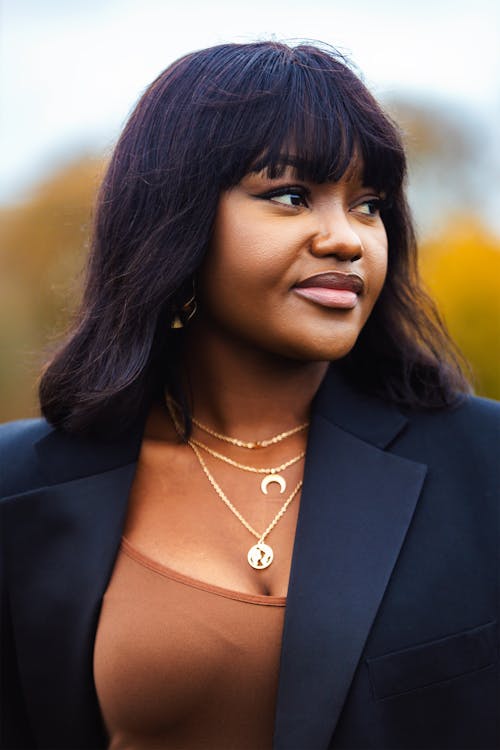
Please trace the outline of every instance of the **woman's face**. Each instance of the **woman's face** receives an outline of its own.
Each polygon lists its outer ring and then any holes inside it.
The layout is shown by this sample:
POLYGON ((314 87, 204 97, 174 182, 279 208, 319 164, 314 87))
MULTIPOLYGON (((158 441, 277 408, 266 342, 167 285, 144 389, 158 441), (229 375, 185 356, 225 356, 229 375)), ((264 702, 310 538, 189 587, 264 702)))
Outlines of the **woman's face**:
POLYGON ((230 340, 289 358, 312 361, 330 361, 344 356, 350 351, 372 310, 384 283, 387 266, 387 237, 379 211, 380 195, 369 186, 363 185, 359 169, 353 169, 337 183, 320 184, 299 180, 290 166, 280 178, 270 179, 265 172, 247 174, 235 187, 221 194, 210 249, 200 272, 198 291, 201 303, 199 323, 230 340))

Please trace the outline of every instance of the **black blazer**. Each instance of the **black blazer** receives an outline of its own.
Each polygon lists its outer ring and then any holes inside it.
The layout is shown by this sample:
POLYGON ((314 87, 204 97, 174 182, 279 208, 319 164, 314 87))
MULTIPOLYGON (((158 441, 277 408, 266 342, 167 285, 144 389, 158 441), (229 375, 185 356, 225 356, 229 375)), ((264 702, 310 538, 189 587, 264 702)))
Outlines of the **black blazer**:
MULTIPOLYGON (((471 398, 455 410, 405 413, 380 400, 357 393, 331 369, 314 402, 286 611, 274 738, 274 750, 450 749, 489 750, 500 747, 499 718, 498 645, 499 512, 494 490, 498 485, 499 407, 493 402, 471 398)), ((0 429, 2 549, 2 748, 104 748, 106 743, 92 679, 93 644, 101 602, 118 549, 143 428, 110 445, 100 445, 56 432, 41 419, 8 424, 0 429)))

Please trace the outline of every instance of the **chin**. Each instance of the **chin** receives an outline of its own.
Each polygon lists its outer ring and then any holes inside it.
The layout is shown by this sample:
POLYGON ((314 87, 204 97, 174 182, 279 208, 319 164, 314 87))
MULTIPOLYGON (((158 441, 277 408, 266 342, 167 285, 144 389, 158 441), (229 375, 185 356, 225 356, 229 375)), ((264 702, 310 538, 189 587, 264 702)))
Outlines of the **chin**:
POLYGON ((305 338, 293 347, 289 348, 285 355, 290 358, 306 362, 331 362, 342 358, 348 355, 355 345, 357 337, 339 337, 331 336, 326 339, 305 338))
POLYGON ((339 315, 337 319, 319 320, 298 319, 299 323, 293 330, 281 328, 274 340, 277 345, 281 338, 282 346, 286 347, 288 356, 304 361, 334 361, 345 357, 355 346, 365 322, 364 316, 350 314, 343 316, 339 315))

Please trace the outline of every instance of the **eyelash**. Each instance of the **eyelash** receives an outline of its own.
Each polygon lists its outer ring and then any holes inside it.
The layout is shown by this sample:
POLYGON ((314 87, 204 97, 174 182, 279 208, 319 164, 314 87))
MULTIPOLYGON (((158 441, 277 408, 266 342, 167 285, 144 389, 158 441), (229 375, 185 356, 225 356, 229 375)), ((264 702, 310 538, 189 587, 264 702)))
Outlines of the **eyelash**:
POLYGON ((367 205, 372 209, 368 215, 369 216, 377 216, 382 209, 384 203, 383 199, 378 197, 373 197, 375 198, 370 198, 362 200, 362 201, 353 207, 354 209, 358 208, 363 205, 367 205))
MULTIPOLYGON (((259 197, 265 200, 271 200, 274 198, 290 195, 297 196, 303 201, 303 205, 307 206, 307 200, 310 195, 310 191, 303 187, 291 186, 284 186, 261 195, 259 197)), ((298 205, 290 204, 290 207, 298 207, 298 205)), ((286 205, 285 203, 280 205, 286 205)))
MULTIPOLYGON (((264 200, 269 200, 287 195, 299 197, 303 206, 307 207, 307 202, 310 197, 310 191, 304 187, 292 186, 284 186, 258 196, 264 200)), ((351 210, 355 210, 364 204, 370 206, 370 213, 364 215, 371 217, 377 216, 383 208, 384 202, 383 198, 379 197, 371 197, 363 200, 353 206, 351 210)), ((280 204, 291 207, 299 207, 299 204, 280 204)))

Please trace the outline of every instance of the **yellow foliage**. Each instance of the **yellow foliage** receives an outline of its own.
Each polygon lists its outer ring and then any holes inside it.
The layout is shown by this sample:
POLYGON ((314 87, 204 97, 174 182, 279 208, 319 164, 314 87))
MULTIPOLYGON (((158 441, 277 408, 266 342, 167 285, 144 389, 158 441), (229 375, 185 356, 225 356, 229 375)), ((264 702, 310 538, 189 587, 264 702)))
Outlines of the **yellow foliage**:
POLYGON ((476 378, 476 390, 479 394, 500 400, 500 239, 487 231, 472 217, 467 219, 454 220, 450 219, 445 229, 435 238, 424 243, 421 248, 421 272, 427 287, 437 302, 451 334, 470 363, 476 378))
POLYGON ((65 327, 79 297, 84 261, 88 248, 92 207, 103 170, 103 160, 85 158, 66 167, 41 185, 23 203, 2 211, 0 215, 2 230, 0 246, 0 422, 13 418, 29 416, 37 412, 35 386, 43 356, 42 351, 65 327))

